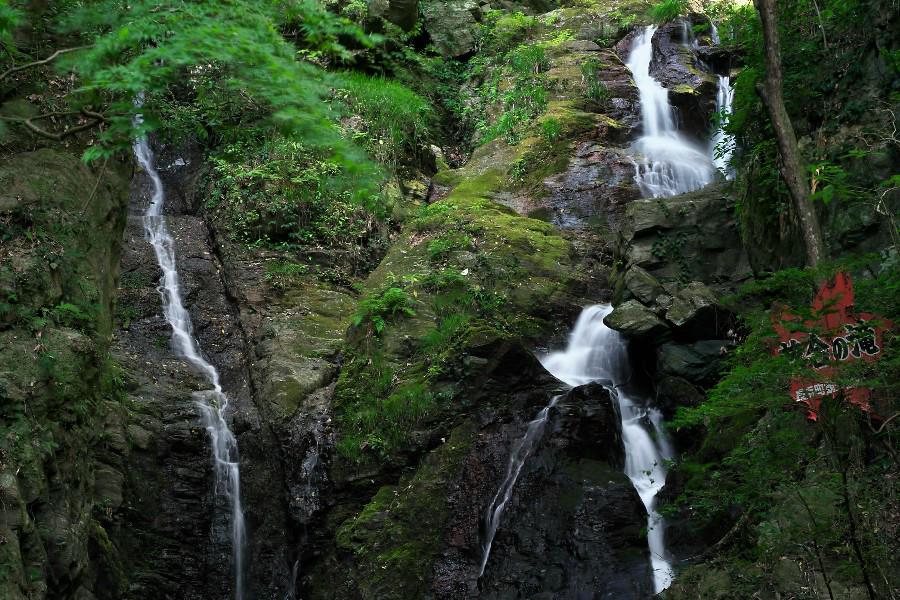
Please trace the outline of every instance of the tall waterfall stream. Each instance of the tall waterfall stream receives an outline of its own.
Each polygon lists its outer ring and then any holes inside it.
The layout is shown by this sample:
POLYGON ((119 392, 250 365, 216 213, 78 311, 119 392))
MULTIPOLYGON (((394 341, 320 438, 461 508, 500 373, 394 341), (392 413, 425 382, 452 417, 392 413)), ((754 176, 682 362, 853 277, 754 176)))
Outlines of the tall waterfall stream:
MULTIPOLYGON (((593 382, 602 382, 618 403, 625 449, 625 471, 638 493, 647 512, 648 543, 656 594, 671 584, 673 572, 666 550, 663 518, 656 510, 656 496, 666 483, 666 462, 674 455, 663 428, 661 413, 650 405, 648 398, 632 396, 624 386, 632 379, 625 340, 602 322, 613 308, 604 304, 586 307, 577 320, 566 349, 543 357, 542 364, 555 377, 573 387, 593 382)), ((719 125, 713 133, 707 149, 693 142, 678 130, 673 107, 669 104, 668 90, 651 76, 650 67, 653 53, 652 40, 657 28, 649 25, 638 34, 626 64, 639 90, 643 133, 631 146, 635 154, 635 180, 645 197, 669 197, 700 189, 713 181, 718 171, 730 180, 729 162, 735 142, 719 125)), ((479 574, 483 576, 501 518, 525 463, 540 442, 550 411, 561 397, 557 395, 529 424, 525 433, 512 449, 505 477, 488 507, 484 519, 486 532, 479 574)), ((734 93, 729 77, 719 75, 716 109, 726 120, 731 113, 734 93)), ((693 39, 685 21, 685 40, 693 39)), ((713 26, 713 42, 719 44, 718 33, 713 26)))
POLYGON ((664 197, 673 196, 697 190, 713 181, 716 170, 708 151, 687 138, 677 128, 673 109, 668 100, 668 90, 651 76, 650 67, 653 52, 652 39, 657 27, 648 25, 637 37, 626 64, 632 74, 639 91, 642 119, 642 135, 633 143, 633 150, 638 157, 635 163, 635 180, 645 197, 664 197))
MULTIPOLYGON (((625 471, 647 511, 647 535, 655 593, 664 590, 670 585, 674 573, 665 546, 663 517, 656 511, 656 496, 666 482, 666 462, 674 454, 663 430, 661 413, 650 405, 649 399, 628 393, 631 372, 624 339, 602 322, 613 309, 605 304, 585 307, 572 330, 566 349, 541 357, 542 365, 559 380, 573 387, 600 381, 617 403, 625 452, 625 471)), ((225 420, 228 398, 222 388, 218 371, 203 355, 181 296, 174 244, 163 213, 165 193, 152 150, 146 138, 138 138, 133 145, 135 157, 152 182, 152 197, 143 219, 146 236, 154 250, 162 274, 158 288, 176 353, 203 374, 212 388, 193 394, 210 437, 216 480, 216 493, 230 507, 235 599, 243 600, 243 552, 246 534, 240 495, 240 479, 237 440, 225 420)), ((650 75, 655 26, 646 27, 638 34, 626 64, 639 90, 643 133, 631 146, 635 157, 635 180, 645 197, 668 197, 693 191, 713 182, 717 170, 729 178, 728 163, 734 143, 719 126, 714 132, 706 149, 678 131, 673 107, 669 103, 667 90, 650 75)), ((513 446, 504 477, 484 515, 485 533, 479 577, 485 573, 493 541, 524 465, 541 441, 552 409, 562 396, 554 396, 528 425, 523 436, 513 446)), ((728 118, 734 93, 728 76, 720 76, 715 109, 728 118)), ((296 579, 299 565, 295 563, 292 577, 296 579)))
MULTIPOLYGON (((710 152, 716 168, 725 175, 726 179, 733 179, 734 174, 729 163, 734 151, 735 141, 733 137, 725 132, 721 124, 713 134, 710 143, 710 152)), ((725 121, 731 116, 734 97, 734 89, 728 76, 719 75, 718 80, 716 104, 716 111, 725 121)))
POLYGON ((168 229, 163 211, 165 198, 163 185, 155 164, 154 154, 147 139, 143 137, 135 140, 133 150, 137 160, 152 182, 152 197, 143 219, 146 237, 153 248, 162 274, 158 287, 166 320, 171 325, 173 346, 177 354, 202 373, 212 387, 208 390, 195 392, 194 396, 210 439, 216 479, 216 492, 230 505, 235 600, 243 600, 243 551, 245 540, 245 527, 240 495, 240 478, 237 440, 224 419, 229 400, 222 388, 218 370, 202 356, 198 341, 194 338, 191 318, 182 301, 173 239, 168 229))
MULTIPOLYGON (((633 396, 623 388, 632 379, 626 342, 620 334, 606 326, 602 320, 613 310, 610 305, 594 305, 584 309, 576 321, 565 350, 548 354, 541 359, 543 366, 559 380, 573 387, 593 382, 601 382, 618 402, 625 453, 625 473, 630 479, 647 511, 647 533, 655 593, 669 587, 674 573, 665 548, 663 517, 656 510, 656 495, 664 487, 667 471, 665 462, 674 456, 663 427, 661 412, 650 406, 649 398, 633 396)), ((527 459, 539 443, 550 411, 560 398, 556 395, 529 425, 525 433, 512 450, 505 478, 489 506, 485 517, 486 533, 479 576, 483 575, 503 510, 511 497, 515 483, 527 459)))

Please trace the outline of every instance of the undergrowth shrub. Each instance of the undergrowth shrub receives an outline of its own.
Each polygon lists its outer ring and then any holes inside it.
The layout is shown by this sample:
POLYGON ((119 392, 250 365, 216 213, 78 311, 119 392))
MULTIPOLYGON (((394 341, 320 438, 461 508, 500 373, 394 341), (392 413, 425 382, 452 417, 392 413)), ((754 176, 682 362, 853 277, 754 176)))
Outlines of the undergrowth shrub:
POLYGON ((512 85, 498 97, 499 81, 497 78, 481 88, 482 102, 491 103, 499 99, 502 104, 503 111, 493 124, 482 122, 479 127, 482 133, 482 143, 500 137, 512 145, 520 140, 526 125, 546 111, 549 100, 546 77, 543 75, 550 65, 544 47, 538 44, 520 46, 512 50, 506 55, 504 73, 508 72, 512 79, 512 85))
MULTIPOLYGON (((886 332, 878 361, 858 360, 825 377, 812 371, 809 352, 771 354, 776 341, 769 307, 780 302, 804 320, 816 317, 809 305, 820 284, 838 270, 854 273, 856 311, 872 313, 895 322, 900 318, 900 268, 869 254, 822 266, 815 270, 788 269, 763 277, 745 287, 728 302, 741 311, 747 336, 729 358, 727 372, 697 408, 680 407, 671 427, 688 428, 695 443, 677 467, 681 490, 675 502, 662 510, 689 517, 692 527, 714 541, 721 538, 728 542, 715 555, 726 567, 749 559, 767 570, 786 558, 804 562, 815 547, 816 562, 807 567, 828 579, 863 585, 864 574, 896 572, 897 536, 884 528, 896 506, 892 486, 883 484, 898 477, 895 455, 886 449, 895 447, 900 431, 884 418, 897 414, 900 392, 900 350, 895 332, 886 332), (806 407, 789 397, 790 381, 797 379, 833 382, 839 389, 864 388, 871 390, 869 411, 851 404, 841 391, 823 399, 814 421, 809 420, 806 407)), ((887 579, 879 578, 874 587, 891 586, 887 579)))
POLYGON ((345 105, 354 118, 345 119, 345 124, 352 132, 352 137, 377 161, 392 168, 415 160, 428 139, 434 116, 429 102, 405 86, 382 77, 374 77, 354 72, 344 72, 334 76, 335 94, 345 105))
POLYGON ((679 16, 690 12, 690 8, 686 0, 662 0, 650 8, 650 17, 655 21, 661 23, 673 20, 679 16))
POLYGON ((343 169, 320 151, 310 149, 299 143, 281 138, 267 138, 261 141, 249 140, 226 145, 212 156, 211 192, 207 206, 223 216, 228 232, 235 240, 249 245, 285 249, 296 249, 309 246, 325 246, 344 249, 357 249, 364 244, 375 226, 374 217, 382 210, 380 197, 369 197, 369 210, 355 203, 349 190, 352 182, 343 169))

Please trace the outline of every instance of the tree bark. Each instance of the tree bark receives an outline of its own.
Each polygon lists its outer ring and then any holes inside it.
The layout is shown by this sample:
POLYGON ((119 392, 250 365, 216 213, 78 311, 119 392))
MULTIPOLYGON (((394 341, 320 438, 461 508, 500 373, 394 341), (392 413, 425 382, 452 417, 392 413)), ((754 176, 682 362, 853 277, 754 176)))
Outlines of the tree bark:
POLYGON ((800 223, 806 251, 806 261, 808 266, 815 267, 824 256, 824 248, 820 226, 811 201, 809 188, 799 153, 797 139, 783 100, 783 80, 780 55, 780 44, 777 26, 776 0, 753 0, 760 16, 763 32, 766 70, 763 86, 758 85, 757 89, 769 113, 776 136, 782 162, 781 174, 790 192, 800 223))

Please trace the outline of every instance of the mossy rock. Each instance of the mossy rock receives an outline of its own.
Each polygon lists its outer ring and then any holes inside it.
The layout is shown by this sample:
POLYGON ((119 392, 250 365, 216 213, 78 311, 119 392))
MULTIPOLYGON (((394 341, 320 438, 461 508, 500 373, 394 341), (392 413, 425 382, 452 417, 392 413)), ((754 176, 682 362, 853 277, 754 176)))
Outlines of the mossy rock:
POLYGON ((408 223, 409 231, 393 245, 377 269, 367 279, 365 297, 377 299, 388 288, 405 295, 409 310, 401 314, 385 315, 383 326, 359 316, 335 394, 335 418, 341 454, 354 460, 401 462, 458 418, 459 403, 450 399, 465 387, 466 358, 486 345, 485 335, 493 340, 536 339, 553 325, 552 318, 574 302, 573 292, 579 279, 575 271, 571 244, 551 224, 522 216, 490 198, 505 185, 505 175, 495 168, 481 168, 477 161, 446 199, 421 208, 408 223), (416 407, 388 422, 384 418, 385 403, 396 404, 396 395, 414 394, 417 398, 407 400, 416 407), (371 385, 373 380, 384 382, 380 387, 371 385), (449 249, 436 255, 435 247, 449 249))
POLYGON ((440 549, 450 512, 448 500, 461 475, 464 460, 475 440, 476 430, 474 424, 468 423, 454 429, 443 444, 427 454, 415 472, 401 479, 397 485, 382 486, 358 514, 345 520, 337 530, 336 543, 338 550, 353 557, 341 571, 339 581, 313 587, 314 598, 352 597, 406 600, 404 599, 427 597, 432 565, 440 549))
POLYGON ((18 498, 5 498, 6 510, 18 515, 14 527, 1 533, 6 543, 0 545, 0 593, 4 598, 55 597, 80 584, 96 558, 89 546, 91 515, 95 507, 94 486, 114 504, 120 501, 121 491, 112 470, 96 473, 104 413, 119 408, 121 399, 114 368, 106 355, 112 323, 120 245, 129 195, 127 181, 114 160, 106 168, 92 169, 61 146, 7 156, 0 164, 0 219, 4 224, 3 260, 0 269, 0 455, 15 479, 18 498))

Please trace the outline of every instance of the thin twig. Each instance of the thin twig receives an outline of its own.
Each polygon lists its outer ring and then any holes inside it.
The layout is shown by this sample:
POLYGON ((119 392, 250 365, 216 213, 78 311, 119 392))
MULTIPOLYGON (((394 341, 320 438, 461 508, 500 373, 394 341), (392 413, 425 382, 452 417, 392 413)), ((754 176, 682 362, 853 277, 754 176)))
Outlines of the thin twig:
POLYGON ((97 179, 90 195, 87 200, 81 208, 81 212, 83 215, 87 208, 93 199, 96 193, 103 175, 105 172, 109 158, 108 155, 104 160, 103 164, 98 174, 97 179))
POLYGON ((819 23, 819 27, 821 31, 823 39, 824 48, 827 50, 828 48, 828 44, 823 23, 821 14, 816 0, 813 0, 813 4, 815 8, 818 17, 819 23))
POLYGON ((896 413, 881 423, 878 429, 875 429, 869 421, 869 427, 875 434, 879 434, 884 428, 887 424, 899 416, 900 416, 900 413, 896 413))
POLYGON ((825 567, 821 552, 821 548, 817 540, 818 526, 813 512, 810 508, 806 500, 799 490, 794 490, 800 500, 806 511, 813 527, 812 538, 813 547, 815 551, 815 555, 819 564, 820 570, 823 576, 825 585, 831 600, 835 600, 831 585, 830 577, 825 567))
POLYGON ((15 73, 49 63, 56 59, 60 55, 67 53, 85 49, 93 47, 90 44, 85 46, 81 46, 61 49, 56 51, 47 58, 22 65, 16 67, 12 67, 8 69, 0 75, 0 81, 15 73))

